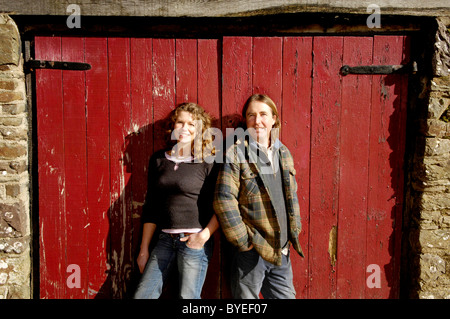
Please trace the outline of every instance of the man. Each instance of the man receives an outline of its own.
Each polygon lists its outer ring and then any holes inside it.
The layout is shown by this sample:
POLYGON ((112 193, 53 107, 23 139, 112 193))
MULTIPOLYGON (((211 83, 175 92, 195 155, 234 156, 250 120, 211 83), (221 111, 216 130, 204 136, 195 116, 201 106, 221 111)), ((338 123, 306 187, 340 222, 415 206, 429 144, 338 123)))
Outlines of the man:
POLYGON ((297 252, 303 257, 298 238, 301 228, 299 204, 296 193, 297 189, 293 159, 289 151, 278 138, 280 123, 275 103, 268 96, 256 94, 250 97, 245 104, 242 114, 246 124, 248 140, 240 139, 227 150, 226 157, 218 177, 214 199, 214 208, 226 238, 237 248, 233 259, 231 285, 233 297, 237 299, 258 299, 260 291, 264 298, 294 299, 295 294, 289 251, 290 242, 297 252))

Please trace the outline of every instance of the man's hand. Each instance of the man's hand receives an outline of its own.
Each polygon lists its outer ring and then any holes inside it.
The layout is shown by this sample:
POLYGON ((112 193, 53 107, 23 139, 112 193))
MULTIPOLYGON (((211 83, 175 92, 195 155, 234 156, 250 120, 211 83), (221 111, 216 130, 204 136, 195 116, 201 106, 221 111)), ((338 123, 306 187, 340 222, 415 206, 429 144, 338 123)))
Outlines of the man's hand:
POLYGON ((246 252, 252 250, 254 247, 252 243, 249 248, 242 250, 240 251, 242 252, 246 252))

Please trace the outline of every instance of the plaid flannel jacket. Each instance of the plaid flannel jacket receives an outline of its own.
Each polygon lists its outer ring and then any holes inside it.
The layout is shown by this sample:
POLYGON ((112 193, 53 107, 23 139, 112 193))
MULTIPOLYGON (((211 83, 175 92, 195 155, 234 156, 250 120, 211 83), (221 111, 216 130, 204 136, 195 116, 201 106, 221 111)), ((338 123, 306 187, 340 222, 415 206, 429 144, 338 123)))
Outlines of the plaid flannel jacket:
MULTIPOLYGON (((282 256, 280 240, 280 227, 273 207, 268 189, 260 175, 260 169, 255 161, 247 141, 243 142, 239 141, 227 150, 225 162, 222 166, 217 180, 214 198, 214 209, 221 225, 224 234, 229 242, 243 251, 248 249, 252 244, 262 258, 276 265, 281 265, 282 256), (242 149, 248 156, 246 161, 242 149)), ((303 253, 298 238, 301 229, 300 212, 297 194, 297 184, 295 178, 295 172, 292 155, 288 149, 280 142, 279 152, 286 207, 289 224, 289 239, 295 250, 303 257, 303 253)))

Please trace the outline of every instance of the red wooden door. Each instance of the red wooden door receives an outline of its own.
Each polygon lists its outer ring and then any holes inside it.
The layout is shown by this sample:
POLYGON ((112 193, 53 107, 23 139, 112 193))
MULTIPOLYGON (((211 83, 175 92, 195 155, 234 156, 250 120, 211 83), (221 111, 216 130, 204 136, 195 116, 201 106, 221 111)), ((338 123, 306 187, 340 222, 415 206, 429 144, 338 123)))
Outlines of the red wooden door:
MULTIPOLYGON (((400 36, 346 37, 225 37, 221 39, 168 39, 41 37, 35 38, 35 54, 37 59, 89 62, 93 69, 84 72, 76 71, 36 70, 39 194, 40 292, 41 298, 123 298, 130 295, 138 278, 135 256, 140 240, 140 213, 146 190, 147 163, 151 154, 162 146, 161 121, 177 103, 192 101, 204 106, 217 120, 215 125, 223 129, 233 126, 247 96, 257 92, 269 94, 279 107, 282 125, 282 139, 294 155, 303 228, 300 238, 306 257, 292 256, 297 298, 396 298, 399 291, 399 278, 404 148, 406 113, 407 79, 400 75, 339 75, 341 65, 402 64, 408 60, 408 38, 400 36)), ((229 298, 229 257, 226 243, 220 243, 220 233, 216 233, 216 249, 204 289, 203 298, 229 298)))

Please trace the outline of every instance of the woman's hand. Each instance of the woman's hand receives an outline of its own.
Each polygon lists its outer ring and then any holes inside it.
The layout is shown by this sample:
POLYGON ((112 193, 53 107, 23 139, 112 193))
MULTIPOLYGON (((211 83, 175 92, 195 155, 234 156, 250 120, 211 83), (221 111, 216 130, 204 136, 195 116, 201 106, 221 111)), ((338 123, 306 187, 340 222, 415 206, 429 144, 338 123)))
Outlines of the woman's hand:
POLYGON ((188 236, 181 238, 180 241, 186 242, 186 244, 189 248, 194 249, 201 249, 208 240, 210 238, 209 233, 209 232, 202 231, 198 233, 191 234, 188 236))
POLYGON ((137 259, 137 263, 141 274, 142 274, 144 270, 146 265, 149 258, 149 254, 148 249, 147 251, 141 252, 139 254, 137 259))
POLYGON ((141 273, 143 273, 145 267, 150 255, 149 252, 149 246, 154 233, 156 229, 156 224, 152 223, 144 223, 143 228, 143 233, 140 247, 140 251, 137 260, 138 266, 141 273))
POLYGON ((208 224, 201 232, 197 233, 191 234, 188 236, 181 238, 180 241, 186 242, 186 244, 189 248, 196 249, 201 249, 204 245, 209 239, 214 232, 218 229, 219 225, 217 218, 215 214, 214 213, 208 224))

